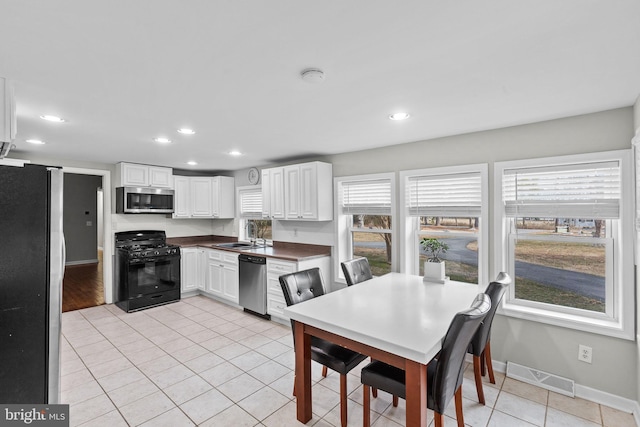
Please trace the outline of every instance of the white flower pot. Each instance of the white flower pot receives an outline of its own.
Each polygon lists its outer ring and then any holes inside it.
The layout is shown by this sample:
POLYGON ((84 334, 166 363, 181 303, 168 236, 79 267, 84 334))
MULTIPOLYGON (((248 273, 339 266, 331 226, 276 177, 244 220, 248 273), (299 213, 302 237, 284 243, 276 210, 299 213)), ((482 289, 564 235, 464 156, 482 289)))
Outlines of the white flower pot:
POLYGON ((445 269, 445 261, 438 262, 434 262, 424 261, 424 281, 432 281, 442 283, 446 282, 445 269))

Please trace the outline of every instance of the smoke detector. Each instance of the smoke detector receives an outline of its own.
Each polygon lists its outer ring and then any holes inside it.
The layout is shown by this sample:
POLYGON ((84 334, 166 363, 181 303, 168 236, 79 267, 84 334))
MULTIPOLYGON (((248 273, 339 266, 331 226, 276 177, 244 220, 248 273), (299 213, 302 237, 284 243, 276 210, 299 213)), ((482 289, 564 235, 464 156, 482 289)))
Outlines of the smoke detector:
POLYGON ((302 71, 301 76, 303 80, 309 83, 315 84, 320 83, 324 80, 324 73, 322 70, 315 68, 310 68, 302 71))

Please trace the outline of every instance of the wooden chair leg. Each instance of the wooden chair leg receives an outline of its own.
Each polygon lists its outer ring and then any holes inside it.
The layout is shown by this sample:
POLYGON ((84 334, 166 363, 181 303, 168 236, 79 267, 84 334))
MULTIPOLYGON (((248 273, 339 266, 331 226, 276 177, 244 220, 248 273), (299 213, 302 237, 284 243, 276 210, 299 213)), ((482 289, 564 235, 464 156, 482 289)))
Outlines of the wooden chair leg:
POLYGON ((341 423, 342 427, 347 427, 347 376, 344 374, 340 374, 340 401, 341 423))
POLYGON ((477 356, 473 355, 474 374, 476 387, 479 403, 483 405, 485 404, 485 398, 484 398, 482 381, 481 372, 481 356, 477 356))
POLYGON ((434 415, 435 427, 443 427, 443 418, 442 414, 435 412, 434 411, 434 415))
POLYGON ((323 366, 322 369, 322 376, 325 377, 327 376, 328 370, 326 366, 323 366))
MULTIPOLYGON (((373 387, 371 387, 372 394, 374 398, 377 398, 378 394, 377 392, 377 388, 373 387)), ((372 358, 370 358, 371 362, 372 362, 376 361, 372 358)))
POLYGON ((486 375, 486 369, 485 358, 484 349, 480 356, 481 375, 484 376, 486 375))
POLYGON ((491 383, 494 384, 496 383, 493 370, 492 363, 491 351, 490 344, 490 339, 487 343, 485 347, 484 354, 484 358, 486 361, 487 369, 491 383))
POLYGON ((398 396, 394 395, 393 396, 392 401, 393 407, 397 407, 398 405, 398 400, 399 402, 398 396))
POLYGON ((364 383, 363 388, 363 427, 370 427, 370 396, 369 391, 370 387, 364 383))
POLYGON ((463 410, 462 393, 462 387, 460 386, 455 393, 455 403, 456 415, 458 427, 465 427, 464 424, 463 410))

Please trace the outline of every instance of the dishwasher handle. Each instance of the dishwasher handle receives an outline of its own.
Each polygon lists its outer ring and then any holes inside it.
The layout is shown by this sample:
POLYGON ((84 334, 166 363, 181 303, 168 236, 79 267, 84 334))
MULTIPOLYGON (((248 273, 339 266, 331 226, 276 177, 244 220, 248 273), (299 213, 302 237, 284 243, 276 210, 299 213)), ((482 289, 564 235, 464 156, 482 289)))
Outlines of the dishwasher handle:
POLYGON ((246 254, 240 254, 238 257, 239 262, 246 262, 256 264, 266 264, 266 257, 248 255, 246 254))

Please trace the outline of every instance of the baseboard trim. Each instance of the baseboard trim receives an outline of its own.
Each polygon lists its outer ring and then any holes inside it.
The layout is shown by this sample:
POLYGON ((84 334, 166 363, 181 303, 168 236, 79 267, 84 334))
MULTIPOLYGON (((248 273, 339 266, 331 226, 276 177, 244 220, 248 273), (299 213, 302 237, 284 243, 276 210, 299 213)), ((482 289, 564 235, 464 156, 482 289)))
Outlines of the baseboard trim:
MULTIPOLYGON (((640 426, 640 403, 636 401, 599 390, 576 383, 575 386, 575 396, 580 398, 610 407, 624 412, 631 413, 634 417, 637 426, 640 426)), ((493 365, 494 371, 505 373, 506 371, 506 363, 493 360, 493 365)))
POLYGON ((94 259, 90 260, 85 260, 73 261, 69 261, 65 262, 65 265, 68 266, 78 265, 89 264, 96 264, 100 261, 97 259, 94 259))

